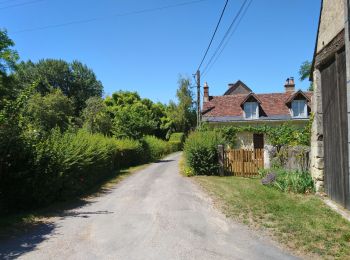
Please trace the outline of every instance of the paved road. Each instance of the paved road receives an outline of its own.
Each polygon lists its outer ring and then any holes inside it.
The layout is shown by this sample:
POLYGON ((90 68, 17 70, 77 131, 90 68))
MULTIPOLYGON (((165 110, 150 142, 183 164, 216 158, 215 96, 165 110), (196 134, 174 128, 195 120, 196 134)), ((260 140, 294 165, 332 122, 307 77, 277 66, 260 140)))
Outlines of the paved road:
POLYGON ((0 241, 0 258, 41 259, 157 259, 163 260, 174 259, 294 259, 290 255, 277 247, 266 238, 259 237, 242 225, 236 224, 226 218, 214 209, 210 200, 192 181, 178 174, 178 161, 181 154, 174 154, 160 162, 156 163, 126 179, 110 192, 81 207, 67 212, 51 224, 43 224, 30 232, 5 242, 0 241))

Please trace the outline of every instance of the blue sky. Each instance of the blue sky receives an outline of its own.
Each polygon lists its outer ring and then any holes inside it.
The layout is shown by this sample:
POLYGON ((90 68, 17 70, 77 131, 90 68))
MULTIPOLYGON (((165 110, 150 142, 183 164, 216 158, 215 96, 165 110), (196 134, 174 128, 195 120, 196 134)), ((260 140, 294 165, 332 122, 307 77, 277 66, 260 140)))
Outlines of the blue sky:
MULTIPOLYGON (((14 40, 22 60, 30 59, 34 61, 44 58, 58 58, 70 61, 78 59, 94 70, 98 78, 103 83, 106 95, 121 89, 139 92, 141 96, 150 98, 155 101, 167 102, 175 97, 179 74, 190 76, 195 72, 208 44, 224 4, 224 0, 208 0, 187 5, 155 11, 123 16, 115 15, 178 4, 194 0, 150 0, 144 1, 110 0, 0 0, 0 26, 7 29, 10 37, 14 40), (91 19, 98 18, 94 21, 49 28, 44 30, 24 30, 91 19)), ((218 60, 202 80, 208 82, 211 95, 221 95, 227 88, 227 84, 241 79, 256 93, 282 92, 285 79, 290 76, 298 77, 299 66, 303 61, 312 59, 315 42, 320 5, 320 0, 253 0, 252 4, 218 60)), ((208 57, 209 59, 244 0, 230 0, 228 6, 208 57)), ((297 81, 297 88, 306 89, 309 83, 297 81)))

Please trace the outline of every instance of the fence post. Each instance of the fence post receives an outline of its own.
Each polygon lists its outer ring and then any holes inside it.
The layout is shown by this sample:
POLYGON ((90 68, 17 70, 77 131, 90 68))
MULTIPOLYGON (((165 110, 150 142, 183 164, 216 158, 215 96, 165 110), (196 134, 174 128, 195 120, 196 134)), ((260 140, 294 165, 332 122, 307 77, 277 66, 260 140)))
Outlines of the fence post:
POLYGON ((224 146, 222 145, 218 145, 218 152, 219 168, 219 174, 220 176, 224 176, 225 169, 223 168, 225 168, 224 153, 224 146))

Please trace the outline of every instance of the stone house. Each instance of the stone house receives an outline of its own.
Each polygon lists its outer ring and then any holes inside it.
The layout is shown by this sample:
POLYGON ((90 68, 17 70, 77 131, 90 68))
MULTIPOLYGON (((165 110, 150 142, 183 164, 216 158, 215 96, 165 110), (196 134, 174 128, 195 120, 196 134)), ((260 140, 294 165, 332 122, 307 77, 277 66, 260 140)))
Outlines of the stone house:
POLYGON ((312 128, 311 149, 311 173, 315 181, 316 187, 318 191, 325 191, 331 199, 350 209, 349 174, 349 141, 350 91, 349 35, 349 28, 348 24, 349 16, 349 0, 323 0, 322 2, 316 42, 315 47, 311 79, 314 85, 313 111, 315 115, 312 128))
MULTIPOLYGON (((228 90, 221 96, 210 96, 207 82, 204 87, 204 95, 202 115, 202 121, 216 127, 228 125, 235 126, 251 126, 255 127, 265 125, 273 126, 280 125, 287 122, 297 126, 303 127, 308 123, 311 110, 311 106, 312 92, 295 91, 295 83, 293 78, 288 78, 284 86, 285 91, 280 93, 256 94, 245 84, 241 81, 228 85, 228 90)), ((264 134, 256 133, 244 132, 238 134, 236 148, 251 149, 263 149, 268 150, 268 141, 264 134)), ((269 162, 266 161, 265 167, 269 167, 269 162)))

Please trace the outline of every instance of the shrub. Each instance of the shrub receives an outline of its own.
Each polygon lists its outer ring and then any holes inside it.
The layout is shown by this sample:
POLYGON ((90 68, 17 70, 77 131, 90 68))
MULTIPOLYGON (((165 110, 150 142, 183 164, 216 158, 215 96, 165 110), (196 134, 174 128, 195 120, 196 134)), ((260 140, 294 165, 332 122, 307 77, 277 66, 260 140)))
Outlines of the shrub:
POLYGON ((198 175, 214 175, 218 173, 218 154, 217 149, 218 145, 225 143, 222 137, 219 133, 212 131, 205 131, 203 132, 195 132, 190 135, 185 142, 184 149, 186 161, 187 166, 193 170, 193 174, 198 175))
MULTIPOLYGON (((283 192, 303 193, 307 193, 314 192, 314 184, 311 176, 309 172, 293 171, 288 171, 284 169, 273 169, 272 173, 273 172, 276 176, 276 180, 270 185, 283 192)), ((272 170, 260 170, 260 176, 262 177, 266 176, 272 170)))
POLYGON ((112 139, 99 134, 90 134, 84 131, 80 131, 77 133, 68 133, 62 134, 54 130, 50 137, 45 141, 37 146, 37 151, 36 166, 34 182, 36 183, 36 188, 33 194, 35 202, 39 204, 46 204, 57 199, 63 199, 81 194, 85 191, 111 174, 113 170, 117 169, 117 162, 116 160, 118 151, 116 142, 112 139))
POLYGON ((119 140, 99 134, 92 134, 82 130, 76 133, 72 132, 61 133, 59 129, 51 130, 48 138, 40 141, 27 140, 27 145, 33 151, 30 157, 26 158, 28 167, 22 171, 12 171, 7 174, 1 174, 0 197, 5 204, 6 208, 29 208, 47 205, 55 201, 63 200, 82 194, 110 176, 119 169, 158 159, 166 154, 171 152, 171 146, 166 142, 151 136, 146 136, 142 142, 136 140, 126 139, 119 140))
POLYGON ((183 145, 185 140, 185 134, 183 133, 172 133, 169 139, 169 143, 172 147, 173 150, 179 151, 183 149, 183 145))
POLYGON ((147 153, 149 156, 149 160, 152 161, 159 159, 165 155, 171 152, 172 152, 172 148, 170 144, 167 142, 163 140, 157 138, 153 136, 145 136, 143 139, 143 140, 145 144, 147 153))
POLYGON ((116 144, 118 152, 117 156, 117 160, 116 164, 120 167, 117 168, 125 168, 130 166, 134 166, 138 164, 143 163, 147 161, 147 158, 145 157, 144 148, 143 144, 139 141, 131 139, 113 139, 116 144))

